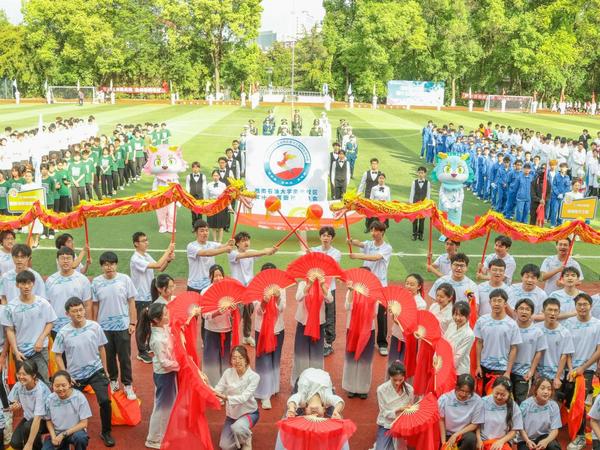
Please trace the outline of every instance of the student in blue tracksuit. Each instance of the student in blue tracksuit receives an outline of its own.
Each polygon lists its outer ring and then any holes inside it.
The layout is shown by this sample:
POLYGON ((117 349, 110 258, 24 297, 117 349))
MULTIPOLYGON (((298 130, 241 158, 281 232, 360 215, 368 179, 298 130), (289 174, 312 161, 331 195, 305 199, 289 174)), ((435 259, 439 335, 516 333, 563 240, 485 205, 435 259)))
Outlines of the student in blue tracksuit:
POLYGON ((437 156, 438 153, 442 153, 446 151, 445 149, 445 145, 447 129, 445 127, 441 129, 438 128, 437 132, 436 141, 436 148, 435 155, 437 156))
POLYGON ((568 167, 567 163, 564 162, 559 165, 559 173, 555 175, 554 179, 552 183, 552 188, 550 222, 553 227, 561 224, 563 222, 559 218, 560 207, 565 194, 571 190, 571 179, 567 173, 568 167))
POLYGON ((467 163, 471 169, 471 173, 474 173, 473 181, 467 183, 466 185, 468 189, 475 191, 474 187, 476 182, 475 183, 476 177, 476 164, 477 150, 473 142, 469 142, 469 144, 466 144, 466 151, 469 155, 469 160, 468 158, 467 163))
POLYGON ((508 188, 507 199, 505 203, 505 207, 503 212, 504 216, 508 219, 512 219, 514 215, 514 212, 516 204, 516 197, 515 182, 517 178, 521 175, 522 171, 522 161, 515 161, 513 169, 509 173, 507 182, 508 188))
POLYGON ((477 165, 477 172, 478 176, 477 181, 477 195, 482 201, 484 198, 485 189, 487 170, 487 161, 489 153, 489 148, 484 147, 482 154, 478 156, 477 165))
POLYGON ((427 124, 422 130, 422 143, 420 156, 422 160, 423 156, 424 157, 427 147, 428 144, 430 140, 432 131, 433 123, 430 119, 427 124))
POLYGON ((493 178, 495 170, 496 162, 496 153, 494 149, 492 149, 486 161, 486 183, 484 197, 484 202, 491 202, 491 185, 493 178))
POLYGON ((494 209, 499 212, 503 212, 507 197, 508 189, 508 177, 510 170, 510 159, 506 156, 502 156, 502 166, 498 169, 496 177, 495 187, 496 193, 496 202, 494 205, 494 209))
POLYGON ((440 130, 435 127, 433 127, 430 132, 428 136, 428 140, 426 144, 426 162, 432 164, 434 163, 435 157, 436 151, 435 153, 436 146, 437 136, 440 130))
POLYGON ((456 138, 454 129, 449 129, 444 144, 446 153, 453 151, 453 147, 456 141, 456 138))
POLYGON ((531 163, 525 163, 523 167, 523 172, 519 175, 515 181, 516 187, 516 221, 523 223, 528 223, 528 216, 530 211, 531 201, 531 188, 534 176, 531 172, 531 163))
POLYGON ((496 205, 498 195, 497 186, 498 186, 497 182, 498 180, 499 172, 502 166, 503 156, 505 156, 501 153, 498 153, 496 158, 493 163, 491 171, 490 186, 490 194, 491 206, 494 210, 496 205))

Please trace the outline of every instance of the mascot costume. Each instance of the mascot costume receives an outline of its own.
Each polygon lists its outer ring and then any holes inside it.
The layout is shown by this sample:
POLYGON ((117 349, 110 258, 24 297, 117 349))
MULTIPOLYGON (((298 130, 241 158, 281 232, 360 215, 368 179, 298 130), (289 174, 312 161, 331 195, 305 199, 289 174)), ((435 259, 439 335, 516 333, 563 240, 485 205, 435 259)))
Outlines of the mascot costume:
MULTIPOLYGON (((181 148, 175 145, 162 144, 158 146, 150 146, 148 150, 148 160, 144 168, 144 172, 155 176, 152 189, 156 190, 161 187, 165 187, 172 183, 179 183, 179 173, 187 170, 187 164, 183 159, 181 148)), ((159 233, 174 232, 175 213, 173 205, 170 205, 156 210, 159 227, 159 233)))
MULTIPOLYGON (((449 220, 456 225, 460 225, 464 198, 464 185, 472 180, 473 175, 467 162, 469 155, 465 154, 460 155, 452 153, 438 153, 437 158, 437 162, 432 173, 432 181, 440 181, 438 208, 442 211, 446 212, 449 220)), ((441 236, 439 241, 444 241, 445 237, 441 236)))

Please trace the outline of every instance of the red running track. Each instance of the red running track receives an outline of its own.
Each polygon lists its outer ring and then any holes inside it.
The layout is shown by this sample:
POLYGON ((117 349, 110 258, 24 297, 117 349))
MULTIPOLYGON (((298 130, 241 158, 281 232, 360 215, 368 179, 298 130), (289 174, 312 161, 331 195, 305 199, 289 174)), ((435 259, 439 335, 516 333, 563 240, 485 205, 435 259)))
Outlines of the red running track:
MULTIPOLYGON (((325 359, 325 368, 330 374, 337 391, 344 399, 346 403, 344 417, 353 420, 358 429, 350 441, 350 447, 355 450, 366 450, 371 448, 375 442, 376 428, 376 419, 378 411, 376 395, 377 386, 385 380, 386 358, 375 353, 373 369, 373 382, 368 399, 362 400, 357 398, 349 399, 341 389, 345 335, 346 313, 344 309, 345 288, 343 284, 339 283, 336 296, 337 316, 336 328, 337 338, 334 344, 334 353, 325 359)), ((253 430, 253 449, 265 450, 274 448, 277 431, 276 423, 283 415, 286 401, 291 392, 290 379, 293 360, 293 339, 296 323, 294 319, 295 307, 293 299, 295 291, 292 287, 288 292, 288 307, 285 312, 285 337, 281 368, 281 392, 272 398, 273 409, 269 411, 260 410, 260 421, 253 430)), ((142 422, 134 427, 115 427, 113 432, 116 442, 115 449, 140 450, 145 449, 144 444, 153 402, 152 365, 141 363, 133 357, 134 386, 142 402, 142 422)), ((105 448, 98 436, 100 426, 97 405, 93 396, 88 396, 94 416, 90 421, 89 431, 90 435, 90 449, 95 450, 105 448)), ((210 411, 207 416, 215 449, 218 449, 219 436, 224 417, 224 409, 217 411, 210 411)), ((584 290, 589 293, 600 292, 600 283, 585 283, 584 290)), ((185 290, 185 281, 177 280, 177 291, 185 290)), ((255 352, 249 347, 252 360, 255 352)), ((137 354, 132 347, 132 355, 137 354)), ((195 450, 191 445, 189 450, 195 450)))

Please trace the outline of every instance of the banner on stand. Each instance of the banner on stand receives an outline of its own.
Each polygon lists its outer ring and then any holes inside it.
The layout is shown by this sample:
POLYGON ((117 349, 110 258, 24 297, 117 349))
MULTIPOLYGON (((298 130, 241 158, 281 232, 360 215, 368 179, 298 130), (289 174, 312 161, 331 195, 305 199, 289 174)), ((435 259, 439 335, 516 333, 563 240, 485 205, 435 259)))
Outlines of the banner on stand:
POLYGON ((430 106, 434 107, 443 106, 444 98, 445 86, 444 82, 421 81, 399 80, 389 80, 387 86, 387 105, 424 106, 430 106))

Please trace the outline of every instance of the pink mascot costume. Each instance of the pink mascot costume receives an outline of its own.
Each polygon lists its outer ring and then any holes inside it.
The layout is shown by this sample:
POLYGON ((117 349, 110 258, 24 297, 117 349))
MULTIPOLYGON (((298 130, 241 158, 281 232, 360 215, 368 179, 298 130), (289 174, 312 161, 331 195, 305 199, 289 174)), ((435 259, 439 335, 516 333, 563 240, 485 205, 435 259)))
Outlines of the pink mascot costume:
MULTIPOLYGON (((144 168, 144 172, 155 176, 152 189, 156 190, 160 187, 166 186, 170 183, 179 183, 179 173, 187 170, 187 164, 183 159, 181 148, 179 146, 162 144, 158 146, 150 146, 148 150, 148 160, 144 168)), ((170 205, 156 210, 159 227, 159 233, 173 232, 175 214, 173 205, 170 205)))

